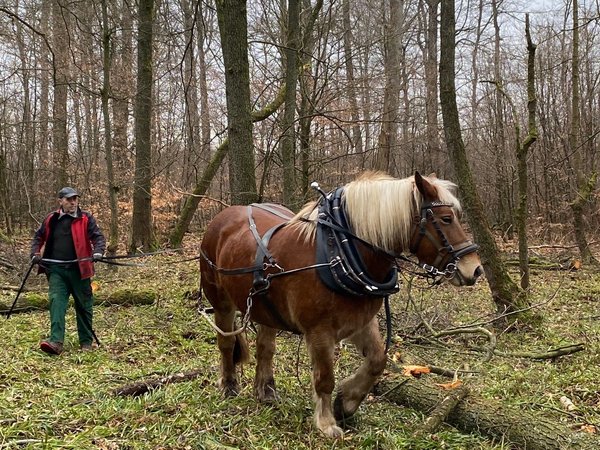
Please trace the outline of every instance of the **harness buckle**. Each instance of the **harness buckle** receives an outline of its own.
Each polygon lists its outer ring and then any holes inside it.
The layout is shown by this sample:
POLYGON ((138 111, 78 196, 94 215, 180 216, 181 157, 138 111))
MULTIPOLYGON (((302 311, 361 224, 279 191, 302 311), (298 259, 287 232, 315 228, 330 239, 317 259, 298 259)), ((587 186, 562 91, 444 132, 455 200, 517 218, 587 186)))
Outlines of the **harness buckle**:
POLYGON ((452 262, 448 263, 444 271, 444 274, 445 278, 450 279, 454 277, 457 269, 457 265, 456 262, 452 262))
POLYGON ((265 271, 270 268, 274 268, 279 270, 279 272, 284 272, 285 270, 284 268, 280 266, 277 262, 271 263, 265 262, 263 265, 263 271, 265 271))

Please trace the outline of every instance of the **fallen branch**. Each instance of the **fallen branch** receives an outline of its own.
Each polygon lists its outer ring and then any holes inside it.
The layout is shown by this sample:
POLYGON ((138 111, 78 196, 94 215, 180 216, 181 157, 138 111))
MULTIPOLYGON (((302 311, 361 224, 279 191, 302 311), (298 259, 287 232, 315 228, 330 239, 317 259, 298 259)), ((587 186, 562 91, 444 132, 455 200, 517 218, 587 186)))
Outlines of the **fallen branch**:
MULTIPOLYGON (((597 436, 588 433, 571 431, 567 426, 521 409, 514 409, 495 401, 481 399, 472 394, 458 402, 445 420, 448 423, 465 432, 485 435, 502 442, 508 441, 518 448, 525 448, 529 450, 551 450, 600 448, 600 442, 597 436)), ((376 393, 385 393, 380 395, 394 403, 406 406, 422 412, 426 414, 442 402, 448 392, 420 380, 404 377, 400 379, 383 380, 376 387, 376 393)))
MULTIPOLYGON (((175 383, 189 381, 195 379, 206 372, 203 370, 196 370, 185 373, 179 373, 156 379, 142 381, 116 388, 112 392, 113 395, 122 396, 139 396, 165 385, 175 383)), ((210 382, 206 379, 202 382, 204 386, 210 382)))
POLYGON ((462 401, 469 393, 469 389, 463 385, 449 392, 430 414, 417 433, 424 434, 431 434, 436 432, 442 424, 452 412, 461 400, 462 401))
MULTIPOLYGON (((556 348, 545 352, 504 352, 494 349, 494 355, 504 357, 509 357, 524 358, 544 360, 547 359, 552 359, 571 354, 585 350, 584 344, 578 343, 556 348)), ((482 351, 489 351, 489 348, 476 347, 472 347, 473 350, 482 351)))
MULTIPOLYGON (((2 285, 4 286, 0 286, 0 290, 4 290, 15 291, 15 292, 19 290, 19 286, 7 285, 2 285)), ((25 288, 24 287, 23 292, 27 292, 27 288, 25 288)))

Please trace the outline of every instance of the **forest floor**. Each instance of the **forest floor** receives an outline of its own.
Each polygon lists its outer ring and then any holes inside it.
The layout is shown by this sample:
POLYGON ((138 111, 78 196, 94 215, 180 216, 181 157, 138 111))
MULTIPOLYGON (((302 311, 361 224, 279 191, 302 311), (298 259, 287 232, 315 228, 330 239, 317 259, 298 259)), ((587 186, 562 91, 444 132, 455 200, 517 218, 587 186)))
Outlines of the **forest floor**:
MULTIPOLYGON (((68 312, 65 352, 58 358, 43 354, 38 347, 50 327, 47 311, 14 314, 9 320, 0 316, 0 449, 24 448, 133 449, 509 449, 510 444, 481 435, 467 434, 447 425, 433 435, 415 437, 415 431, 425 419, 424 413, 390 403, 385 398, 371 395, 366 399, 342 441, 331 441, 323 437, 312 423, 313 407, 310 392, 310 362, 299 337, 283 332, 278 339, 278 352, 275 359, 275 374, 281 401, 272 407, 255 402, 252 391, 253 361, 246 365, 241 375, 243 388, 239 396, 225 401, 217 388, 218 362, 215 333, 197 311, 198 262, 166 264, 196 254, 200 243, 185 241, 186 255, 162 255, 146 258, 143 267, 113 269, 99 264, 95 280, 100 293, 125 288, 154 290, 160 295, 155 305, 131 307, 95 307, 94 327, 102 345, 93 352, 81 353, 78 348, 73 309, 68 312), (115 389, 135 382, 200 370, 199 376, 189 381, 166 385, 135 398, 114 395, 115 389)), ((473 287, 457 289, 446 284, 432 289, 419 280, 403 279, 403 288, 392 300, 394 336, 390 357, 397 364, 427 364, 470 372, 459 377, 475 396, 501 403, 506 408, 532 412, 568 426, 574 431, 600 434, 600 273, 586 266, 577 271, 533 269, 530 300, 544 319, 538 327, 520 327, 509 332, 496 331, 498 352, 542 352, 569 344, 582 343, 586 350, 554 359, 540 360, 510 356, 495 356, 486 362, 485 354, 472 349, 488 343, 483 335, 449 336, 428 344, 417 336, 428 334, 420 319, 426 319, 436 331, 480 321, 495 310, 485 279, 473 287), (573 403, 568 410, 564 397, 573 403)), ((17 286, 27 266, 27 240, 2 245, 0 253, 18 261, 20 270, 0 269, 0 287, 17 286)), ((353 349, 342 345, 336 353, 338 380, 358 367, 359 361, 353 349)), ((26 289, 45 293, 45 277, 32 275, 26 289)), ((11 304, 16 292, 0 289, 0 303, 11 304)), ((438 384, 450 380, 432 374, 421 377, 438 384)), ((399 375, 387 370, 388 380, 399 375)), ((252 348, 254 335, 249 333, 252 348)))

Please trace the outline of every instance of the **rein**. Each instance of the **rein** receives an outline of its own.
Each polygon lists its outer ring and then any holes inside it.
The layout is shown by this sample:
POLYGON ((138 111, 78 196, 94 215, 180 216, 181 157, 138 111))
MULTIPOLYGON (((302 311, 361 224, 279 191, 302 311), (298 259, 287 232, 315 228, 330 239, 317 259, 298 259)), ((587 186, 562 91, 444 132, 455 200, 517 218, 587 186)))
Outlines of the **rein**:
MULTIPOLYGON (((49 268, 42 263, 57 264, 62 264, 64 265, 77 263, 81 261, 89 261, 100 262, 111 265, 134 267, 142 267, 146 266, 145 264, 125 263, 121 263, 112 260, 121 259, 140 258, 163 253, 176 251, 177 250, 164 250, 146 253, 142 253, 133 255, 121 255, 107 256, 96 259, 89 257, 70 260, 59 260, 47 258, 43 258, 36 262, 32 261, 29 266, 22 280, 20 287, 10 308, 7 314, 7 319, 9 319, 24 288, 26 282, 35 264, 38 264, 42 267, 49 268)), ((202 256, 195 256, 197 257, 188 258, 176 261, 168 262, 164 263, 164 265, 174 264, 197 260, 202 256)), ((94 330, 90 328, 93 336, 98 344, 100 343, 94 332, 94 330)))

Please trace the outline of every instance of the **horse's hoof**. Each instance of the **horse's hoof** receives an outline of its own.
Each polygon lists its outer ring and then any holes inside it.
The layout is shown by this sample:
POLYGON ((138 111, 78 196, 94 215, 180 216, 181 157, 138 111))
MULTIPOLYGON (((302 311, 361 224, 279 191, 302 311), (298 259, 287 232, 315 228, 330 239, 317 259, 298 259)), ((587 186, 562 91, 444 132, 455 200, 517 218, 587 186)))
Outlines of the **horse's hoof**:
POLYGON ((332 426, 328 426, 321 430, 328 438, 337 439, 342 439, 344 434, 343 430, 339 427, 336 425, 330 425, 332 426))
POLYGON ((257 398, 260 402, 270 404, 278 402, 280 399, 278 395, 274 386, 266 386, 265 389, 259 392, 257 390, 257 398))
POLYGON ((355 411, 346 411, 344 408, 343 394, 339 391, 334 401, 333 406, 334 416, 337 422, 345 422, 354 415, 355 411))
POLYGON ((222 389, 223 396, 226 398, 235 397, 239 395, 239 389, 237 383, 227 383, 222 385, 221 389, 222 389))

